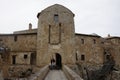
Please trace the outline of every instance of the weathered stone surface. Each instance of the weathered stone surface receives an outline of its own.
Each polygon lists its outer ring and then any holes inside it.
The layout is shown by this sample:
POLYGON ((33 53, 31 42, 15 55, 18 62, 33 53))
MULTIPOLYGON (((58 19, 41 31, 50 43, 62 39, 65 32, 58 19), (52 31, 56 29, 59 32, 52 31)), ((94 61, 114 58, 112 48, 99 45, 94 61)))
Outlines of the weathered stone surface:
POLYGON ((0 69, 3 69, 3 75, 8 76, 8 70, 11 65, 13 66, 20 65, 36 65, 40 67, 41 67, 50 63, 51 58, 55 58, 56 60, 56 53, 57 53, 61 56, 61 60, 62 64, 73 65, 77 62, 78 63, 85 67, 86 67, 90 70, 98 69, 106 61, 108 57, 112 57, 115 62, 115 68, 119 70, 120 70, 120 37, 112 37, 110 36, 106 38, 103 38, 99 36, 94 34, 95 35, 79 34, 75 33, 74 20, 74 14, 68 9, 61 5, 57 4, 56 4, 47 8, 42 11, 37 15, 38 19, 38 28, 33 30, 30 26, 30 30, 16 31, 12 34, 0 34, 0 49, 5 48, 9 50, 8 51, 4 51, 4 55, 0 50, 0 69))
POLYGON ((112 74, 112 78, 111 76, 112 80, 119 80, 120 78, 120 71, 113 71, 112 74))
POLYGON ((49 69, 48 65, 46 66, 45 66, 39 70, 34 73, 36 74, 32 74, 29 78, 28 76, 28 80, 44 80, 44 79, 49 71, 49 69))
POLYGON ((62 59, 62 63, 67 64, 67 63, 70 64, 74 64, 75 62, 75 57, 73 57, 75 53, 75 43, 74 36, 75 38, 74 26, 74 22, 73 17, 74 17, 72 12, 66 8, 60 5, 56 4, 52 6, 51 6, 48 8, 44 10, 40 13, 38 14, 40 14, 38 18, 39 19, 38 22, 38 27, 37 44, 37 64, 38 66, 42 65, 46 65, 46 64, 50 63, 50 59, 51 59, 53 55, 55 58, 55 54, 58 53, 61 55, 62 59), (57 15, 58 15, 59 20, 56 22, 54 19, 56 14, 57 15))
POLYGON ((75 36, 76 42, 76 48, 75 46, 76 50, 77 61, 83 64, 89 64, 85 66, 91 66, 89 65, 94 66, 97 65, 95 66, 102 64, 103 62, 103 56, 104 58, 103 54, 103 50, 105 49, 102 48, 101 41, 101 37, 97 36, 88 35, 80 34, 76 34, 76 38, 75 36), (84 60, 82 60, 82 55, 84 55, 84 60), (84 41, 85 42, 82 41, 83 39, 84 41))
POLYGON ((37 39, 35 38, 37 38, 36 34, 20 34, 18 35, 12 34, 8 35, 0 35, 1 42, 0 40, 0 42, 6 46, 6 47, 10 48, 10 51, 15 51, 13 52, 17 51, 15 52, 29 51, 36 51, 36 45, 37 39), (16 37, 16 41, 15 39, 16 37))
POLYGON ((65 64, 63 67, 63 70, 65 74, 69 80, 84 80, 82 78, 71 69, 67 66, 65 64))

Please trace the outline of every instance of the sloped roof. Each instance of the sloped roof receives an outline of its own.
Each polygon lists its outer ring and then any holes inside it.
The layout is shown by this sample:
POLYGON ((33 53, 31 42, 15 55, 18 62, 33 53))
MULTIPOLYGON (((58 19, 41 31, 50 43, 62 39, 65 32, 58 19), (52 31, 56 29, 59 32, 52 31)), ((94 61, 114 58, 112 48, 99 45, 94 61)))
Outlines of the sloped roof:
POLYGON ((38 18, 41 13, 53 10, 57 10, 62 9, 60 10, 66 11, 72 14, 73 14, 74 17, 74 13, 72 11, 65 7, 59 4, 55 4, 53 5, 48 7, 43 10, 42 11, 38 13, 37 18, 38 18))
POLYGON ((113 36, 109 37, 105 37, 105 39, 120 39, 120 37, 118 36, 113 36))
POLYGON ((87 34, 75 33, 75 35, 87 36, 92 37, 99 37, 100 38, 102 36, 96 35, 91 34, 93 35, 90 34, 87 34))

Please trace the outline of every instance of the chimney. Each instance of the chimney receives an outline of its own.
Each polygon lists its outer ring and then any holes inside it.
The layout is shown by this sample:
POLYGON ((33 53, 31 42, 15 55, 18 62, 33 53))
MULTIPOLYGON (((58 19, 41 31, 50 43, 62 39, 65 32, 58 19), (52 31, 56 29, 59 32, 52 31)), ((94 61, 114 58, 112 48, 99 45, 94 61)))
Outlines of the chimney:
POLYGON ((32 25, 33 24, 29 23, 29 30, 32 30, 32 25))
POLYGON ((109 33, 108 36, 109 39, 111 37, 109 33))

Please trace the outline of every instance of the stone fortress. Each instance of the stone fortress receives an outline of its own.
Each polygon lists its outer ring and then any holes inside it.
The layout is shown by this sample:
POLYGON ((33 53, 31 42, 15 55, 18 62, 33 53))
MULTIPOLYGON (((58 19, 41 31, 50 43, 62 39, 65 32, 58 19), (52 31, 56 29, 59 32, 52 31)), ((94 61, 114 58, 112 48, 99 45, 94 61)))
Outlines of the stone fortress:
POLYGON ((0 34, 0 67, 1 73, 5 78, 10 77, 16 77, 22 75, 19 73, 21 73, 27 70, 31 70, 31 69, 35 72, 37 69, 49 64, 51 59, 51 58, 55 58, 56 62, 57 65, 58 63, 58 66, 67 65, 74 69, 73 65, 74 66, 79 63, 79 66, 83 66, 87 68, 89 70, 96 70, 100 68, 104 65, 104 63, 112 59, 115 63, 115 69, 119 71, 120 69, 120 37, 107 35, 109 36, 105 38, 104 38, 96 34, 85 34, 75 33, 74 18, 74 13, 65 7, 61 5, 57 4, 55 4, 43 10, 37 15, 38 21, 38 28, 36 29, 32 29, 32 25, 30 22, 29 27, 29 29, 27 30, 20 31, 16 31, 12 34, 0 34))

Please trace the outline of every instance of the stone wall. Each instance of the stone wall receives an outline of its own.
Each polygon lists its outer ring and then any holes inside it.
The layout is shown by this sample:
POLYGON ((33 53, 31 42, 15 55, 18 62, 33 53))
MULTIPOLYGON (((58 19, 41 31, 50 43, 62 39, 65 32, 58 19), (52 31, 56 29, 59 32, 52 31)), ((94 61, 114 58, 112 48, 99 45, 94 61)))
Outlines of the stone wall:
POLYGON ((76 61, 81 63, 85 65, 89 65, 94 66, 101 65, 103 62, 103 50, 101 42, 101 37, 97 36, 88 35, 80 34, 76 34, 76 38, 75 36, 76 40, 76 48, 75 46, 76 50, 76 61))
POLYGON ((120 78, 120 71, 113 71, 111 75, 111 80, 119 80, 120 78))
POLYGON ((26 65, 30 64, 31 53, 33 52, 12 52, 10 53, 11 55, 10 56, 11 64, 13 64, 13 56, 15 56, 16 57, 15 62, 15 64, 25 64, 23 65, 27 64, 26 65))
POLYGON ((37 35, 35 34, 18 34, 20 35, 16 34, 18 35, 12 34, 8 35, 0 35, 1 42, 11 50, 9 51, 22 51, 20 52, 25 51, 36 51, 36 49, 37 35))
POLYGON ((111 49, 111 54, 112 54, 115 61, 116 66, 115 67, 119 69, 120 69, 120 38, 118 37, 111 37, 113 38, 109 38, 108 37, 107 42, 109 42, 109 46, 111 49))
POLYGON ((22 77, 26 77, 30 76, 31 73, 32 75, 32 70, 33 70, 31 65, 10 65, 7 72, 9 72, 6 74, 8 74, 7 78, 9 75, 9 77, 13 78, 17 78, 20 77, 18 78, 22 77))
POLYGON ((28 68, 27 67, 29 64, 29 67, 34 64, 35 66, 36 62, 36 56, 32 55, 33 54, 37 55, 36 54, 36 46, 37 34, 4 34, 0 35, 0 45, 1 43, 2 47, 5 47, 9 49, 10 50, 6 53, 1 54, 5 56, 2 56, 1 61, 1 62, 0 66, 3 71, 3 77, 5 78, 15 75, 17 77, 20 75, 18 74, 21 70, 22 73, 23 69, 24 69, 25 72, 28 68), (9 70, 12 64, 13 68, 14 66, 14 71, 12 73, 14 74, 9 73, 9 70), (20 66, 22 65, 27 65, 25 66, 20 66))

